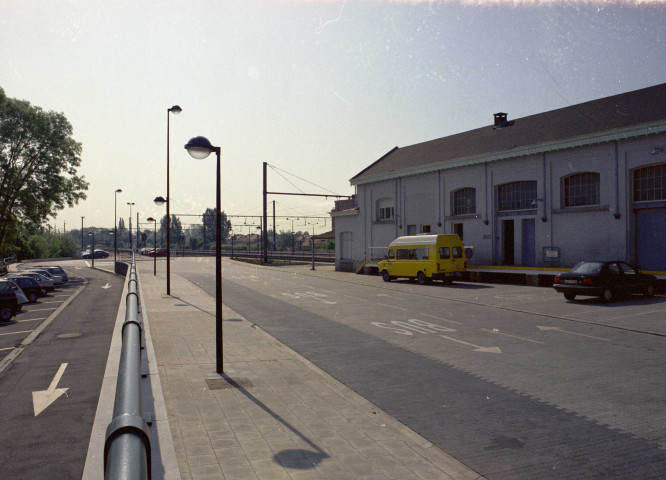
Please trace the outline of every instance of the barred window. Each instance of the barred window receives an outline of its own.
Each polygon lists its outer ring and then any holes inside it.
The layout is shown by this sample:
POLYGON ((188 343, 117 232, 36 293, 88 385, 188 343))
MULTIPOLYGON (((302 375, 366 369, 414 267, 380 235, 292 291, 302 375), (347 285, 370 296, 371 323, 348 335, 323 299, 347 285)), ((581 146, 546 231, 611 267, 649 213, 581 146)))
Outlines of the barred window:
POLYGON ((476 214, 476 188, 463 188, 453 192, 453 215, 457 215, 476 214))
POLYGON ((598 205, 600 202, 600 174, 592 172, 585 172, 568 176, 563 178, 563 207, 570 207, 590 205, 598 205))
POLYGON ((537 181, 518 181, 497 186, 498 198, 498 211, 526 210, 536 208, 537 186, 537 181))
POLYGON ((662 200, 666 200, 666 169, 664 164, 642 167, 634 171, 633 180, 633 202, 662 200))

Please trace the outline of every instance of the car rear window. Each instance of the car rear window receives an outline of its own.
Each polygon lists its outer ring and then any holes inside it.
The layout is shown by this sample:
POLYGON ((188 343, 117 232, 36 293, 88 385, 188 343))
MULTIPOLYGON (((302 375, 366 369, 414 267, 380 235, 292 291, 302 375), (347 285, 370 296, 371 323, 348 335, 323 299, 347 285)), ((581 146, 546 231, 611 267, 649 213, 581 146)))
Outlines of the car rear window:
POLYGON ((581 262, 572 268, 571 272, 583 274, 591 274, 600 273, 601 269, 602 269, 603 265, 602 263, 594 262, 581 262))

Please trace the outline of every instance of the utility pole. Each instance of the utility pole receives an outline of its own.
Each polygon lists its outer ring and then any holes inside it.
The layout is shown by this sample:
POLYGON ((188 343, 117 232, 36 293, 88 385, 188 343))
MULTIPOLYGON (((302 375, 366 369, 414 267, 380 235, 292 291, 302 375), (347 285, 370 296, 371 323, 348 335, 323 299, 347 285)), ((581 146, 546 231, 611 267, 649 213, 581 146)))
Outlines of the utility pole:
POLYGON ((81 249, 83 253, 84 248, 84 244, 83 229, 83 221, 85 217, 83 216, 81 216, 81 249))
POLYGON ((262 247, 262 263, 267 263, 267 162, 263 162, 263 224, 262 247))

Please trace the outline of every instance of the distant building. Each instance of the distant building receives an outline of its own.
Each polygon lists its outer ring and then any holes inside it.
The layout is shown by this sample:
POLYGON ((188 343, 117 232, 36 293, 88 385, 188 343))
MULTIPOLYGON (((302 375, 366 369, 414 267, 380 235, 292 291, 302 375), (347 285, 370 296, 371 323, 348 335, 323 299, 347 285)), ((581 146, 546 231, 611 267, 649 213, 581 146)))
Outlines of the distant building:
POLYGON ((389 243, 398 236, 425 233, 458 233, 465 245, 474 247, 472 265, 497 265, 570 267, 581 259, 620 259, 636 263, 648 271, 666 272, 666 83, 651 87, 513 120, 504 112, 494 114, 493 125, 414 145, 393 149, 350 179, 357 191, 352 201, 339 201, 331 214, 335 223, 336 269, 354 270, 364 262, 382 258, 389 243))

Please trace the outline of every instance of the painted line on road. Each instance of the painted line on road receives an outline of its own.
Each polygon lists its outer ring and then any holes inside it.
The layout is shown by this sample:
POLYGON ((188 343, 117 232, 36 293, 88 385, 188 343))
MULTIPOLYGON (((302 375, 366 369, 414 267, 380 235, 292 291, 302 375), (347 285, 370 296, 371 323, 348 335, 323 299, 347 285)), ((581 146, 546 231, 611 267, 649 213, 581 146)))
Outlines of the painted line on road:
POLYGON ((30 319, 20 320, 16 321, 16 323, 21 323, 39 321, 46 320, 47 317, 39 317, 41 318, 30 319))
POLYGON ((10 347, 6 348, 0 348, 0 351, 11 350, 12 350, 16 347, 10 347))
POLYGON ((562 329, 558 327, 537 326, 538 329, 542 331, 553 331, 565 333, 580 336, 603 341, 611 341, 608 339, 594 336, 583 334, 562 329))
POLYGON ((55 310, 56 310, 55 306, 54 308, 38 309, 32 310, 31 308, 30 312, 50 311, 55 310))
POLYGON ((0 333, 0 336, 14 335, 17 334, 29 333, 33 332, 33 330, 30 330, 26 331, 20 331, 4 333, 0 333))
POLYGON ((545 345, 545 342, 537 341, 535 340, 522 337, 504 333, 497 330, 496 329, 492 330, 483 328, 482 330, 493 334, 497 334, 512 338, 518 339, 543 345, 545 345))
POLYGON ((447 322, 459 325, 462 325, 462 322, 459 322, 443 318, 427 314, 423 313, 417 313, 417 315, 423 316, 431 318, 436 319, 447 322))
POLYGON ((81 293, 87 284, 87 281, 73 293, 72 296, 61 305, 43 322, 26 337, 21 343, 21 344, 0 361, 0 374, 24 351, 57 316, 62 311, 66 308, 72 300, 81 293))
POLYGON ((384 306, 390 308, 396 309, 404 311, 408 311, 408 309, 400 307, 398 307, 386 304, 381 303, 377 303, 377 305, 384 306))

